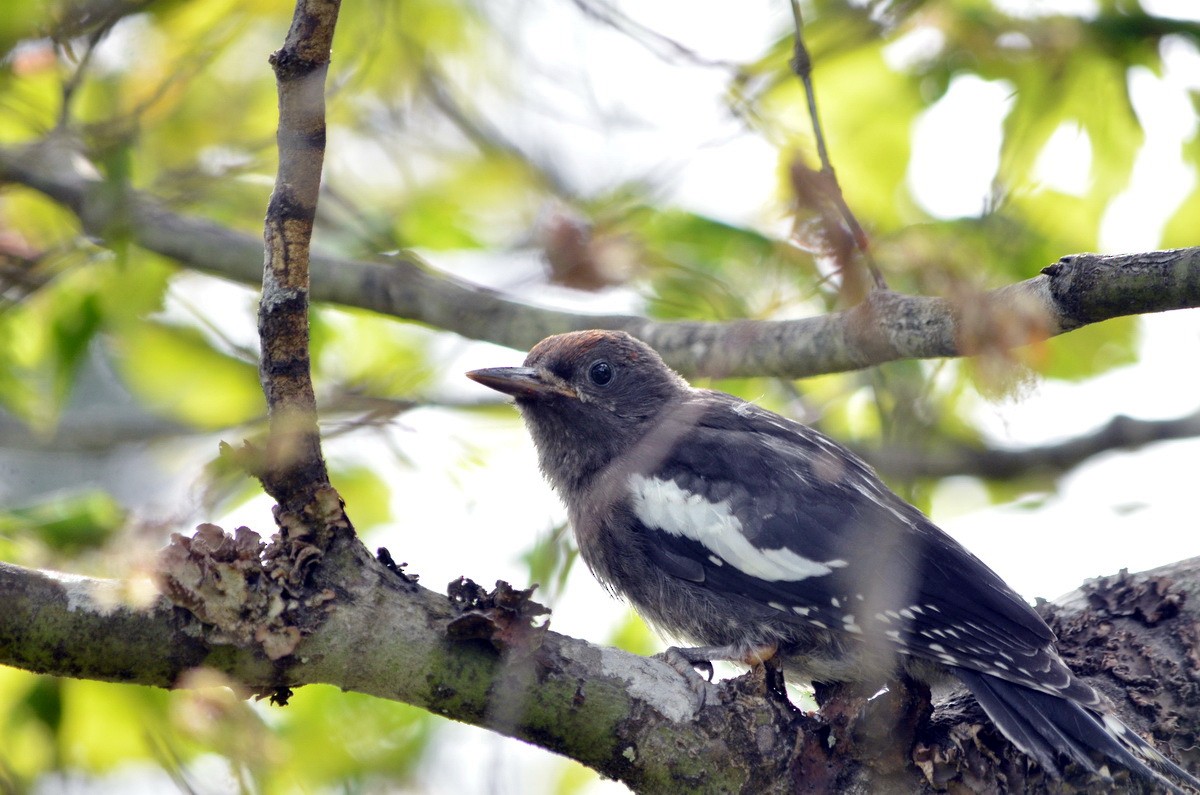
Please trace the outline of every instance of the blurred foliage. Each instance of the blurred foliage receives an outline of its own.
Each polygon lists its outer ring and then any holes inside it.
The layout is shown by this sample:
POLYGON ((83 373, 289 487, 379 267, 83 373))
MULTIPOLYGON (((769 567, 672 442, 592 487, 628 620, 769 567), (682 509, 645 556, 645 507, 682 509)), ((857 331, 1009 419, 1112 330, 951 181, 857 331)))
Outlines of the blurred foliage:
MULTIPOLYGON (((374 0, 342 7, 329 82, 329 149, 317 244, 349 256, 374 257, 403 248, 485 261, 495 283, 538 289, 546 282, 623 295, 653 317, 679 319, 789 318, 840 308, 838 266, 797 211, 793 165, 818 163, 801 86, 788 69, 792 32, 781 28, 760 57, 721 66, 728 112, 777 150, 775 204, 754 221, 733 221, 665 202, 655 176, 586 183, 555 162, 561 153, 539 128, 564 128, 579 139, 630 121, 600 94, 605 63, 586 64, 592 79, 571 83, 570 71, 531 58, 522 26, 546 25, 540 10, 458 0, 374 0), (533 122, 508 118, 517 106, 532 108, 533 122), (540 276, 519 265, 541 258, 549 268, 540 276)), ((1104 215, 1126 187, 1146 136, 1129 92, 1134 69, 1162 75, 1166 48, 1198 49, 1200 25, 1145 13, 1136 0, 1097 3, 1093 15, 1015 14, 988 0, 809 0, 805 31, 826 135, 848 203, 871 238, 875 257, 893 290, 946 296, 968 308, 978 291, 1030 277, 1064 254, 1098 248, 1104 215), (981 213, 963 218, 935 218, 916 199, 911 162, 914 125, 966 77, 1001 86, 1007 96, 994 181, 981 213), (1085 188, 1074 194, 1042 183, 1039 163, 1060 129, 1090 150, 1085 188)), ((266 0, 10 0, 0 18, 0 147, 19 147, 52 135, 74 143, 116 196, 129 185, 174 209, 257 234, 275 170, 275 86, 266 58, 281 42, 292 10, 266 0)), ((67 416, 106 424, 87 364, 98 352, 120 384, 113 404, 180 434, 218 433, 232 443, 253 434, 264 408, 257 380, 252 296, 136 248, 117 227, 92 240, 72 212, 23 185, 0 185, 0 414, 48 443, 67 416)), ((132 761, 157 766, 183 790, 200 763, 217 759, 233 790, 371 791, 406 787, 431 733, 431 718, 403 706, 318 687, 304 688, 286 709, 245 703, 218 681, 199 691, 174 693, 45 678, 0 669, 0 790, 29 791, 51 775, 102 775, 132 761)), ((1079 381, 1135 360, 1138 322, 1124 318, 1016 351, 984 350, 974 361, 904 363, 790 383, 748 378, 716 384, 852 440, 887 440, 917 446, 943 440, 982 441, 972 417, 981 402, 1019 393, 1038 377, 1079 381)), ((384 435, 409 407, 446 398, 452 341, 360 310, 317 306, 312 313, 312 361, 328 433, 384 435)), ((0 558, 19 562, 69 559, 128 544, 132 509, 113 496, 129 469, 112 465, 83 485, 20 495, 0 488, 0 558)), ((412 526, 387 480, 360 449, 331 456, 333 477, 360 529, 412 526)), ((230 510, 256 493, 255 483, 215 456, 208 463, 178 524, 230 510)), ((520 562, 551 599, 561 591, 578 553, 561 527, 529 545, 520 562)), ((1163 229, 1165 245, 1195 245, 1200 186, 1194 183, 1163 229)), ((642 653, 658 648, 643 624, 631 618, 612 637, 616 645, 642 653)), ((1049 481, 990 485, 993 499, 1037 501, 1049 481)), ((112 460, 159 467, 139 438, 113 441, 112 460)), ((1200 133, 1194 123, 1183 156, 1193 170, 1200 168, 1200 133)), ((556 788, 577 792, 591 779, 568 767, 556 788)), ((897 484, 914 502, 925 504, 934 483, 897 484)), ((589 36, 615 35, 594 18, 576 17, 589 36)), ((467 405, 479 416, 510 421, 511 411, 467 405)), ((396 460, 412 462, 400 440, 388 438, 396 460)))
POLYGON ((659 640, 640 617, 631 612, 609 637, 608 644, 636 654, 648 655, 657 652, 661 647, 659 640))
POLYGON ((0 538, 19 544, 23 540, 41 544, 53 552, 72 555, 87 549, 102 546, 124 523, 127 517, 122 507, 106 492, 94 490, 70 494, 52 494, 49 499, 41 499, 31 504, 12 508, 0 514, 0 538))
POLYGON ((213 349, 198 329, 176 327, 154 322, 145 322, 121 335, 118 349, 119 363, 130 389, 150 407, 200 428, 219 428, 248 421, 262 413, 264 399, 258 386, 257 367, 213 349))
POLYGON ((34 676, 0 667, 0 732, 6 741, 0 749, 0 768, 13 777, 13 791, 25 791, 43 771, 53 769, 76 773, 111 774, 132 763, 160 766, 182 791, 245 791, 273 793, 304 791, 368 791, 386 781, 405 780, 430 736, 430 724, 421 710, 316 684, 295 694, 286 709, 248 702, 213 672, 193 672, 188 691, 168 692, 146 688, 34 676), (210 760, 202 775, 191 767, 208 755, 210 760), (213 770, 211 755, 216 754, 224 761, 213 770))
POLYGON ((540 539, 522 556, 522 561, 528 567, 530 581, 539 585, 537 598, 552 604, 564 587, 574 564, 578 557, 578 550, 566 524, 554 528, 551 532, 540 539))
MULTIPOLYGON (((1198 222, 1200 218, 1200 187, 1197 187, 1182 203, 1168 222, 1163 234, 1163 245, 1170 248, 1185 247, 1194 244, 1198 222)), ((1194 173, 1200 173, 1200 130, 1185 145, 1183 154, 1186 163, 1192 167, 1194 173)), ((1191 92, 1191 97, 1196 113, 1200 117, 1200 90, 1191 92)))

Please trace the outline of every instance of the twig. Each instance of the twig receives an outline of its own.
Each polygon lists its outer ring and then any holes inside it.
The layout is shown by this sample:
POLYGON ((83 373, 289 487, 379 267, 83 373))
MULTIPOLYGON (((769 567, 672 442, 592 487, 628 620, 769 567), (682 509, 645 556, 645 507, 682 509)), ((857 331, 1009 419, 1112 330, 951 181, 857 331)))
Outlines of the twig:
MULTIPOLYGON (((869 239, 846 202, 830 160, 818 113, 814 87, 812 81, 812 61, 803 39, 803 19, 798 0, 790 0, 795 25, 794 54, 791 66, 804 87, 822 174, 826 177, 830 189, 827 194, 834 202, 843 221, 851 231, 854 243, 861 254, 872 277, 875 289, 880 290, 887 289, 887 285, 870 252, 869 239)), ((844 269, 850 266, 847 262, 842 264, 844 269)))
POLYGON ((551 192, 563 199, 573 196, 573 192, 561 175, 553 166, 539 162, 485 120, 472 115, 457 100, 448 86, 448 81, 439 69, 432 63, 426 63, 422 73, 422 85, 429 100, 469 141, 483 153, 498 153, 523 164, 537 175, 551 192))
POLYGON ((704 56, 675 40, 636 21, 609 3, 596 0, 572 0, 578 9, 586 15, 626 35, 666 62, 684 61, 700 67, 736 70, 738 65, 725 59, 715 59, 704 56))

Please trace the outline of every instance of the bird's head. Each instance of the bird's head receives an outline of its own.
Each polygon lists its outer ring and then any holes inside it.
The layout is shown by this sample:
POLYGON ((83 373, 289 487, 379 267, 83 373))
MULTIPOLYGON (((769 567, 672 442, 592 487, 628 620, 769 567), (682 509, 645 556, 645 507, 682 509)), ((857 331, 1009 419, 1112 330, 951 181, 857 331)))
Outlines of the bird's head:
POLYGON ((544 339, 530 351, 521 367, 487 368, 466 373, 474 381, 514 397, 537 446, 543 470, 559 490, 582 483, 642 439, 654 427, 654 420, 672 401, 684 399, 691 387, 667 365, 651 347, 624 332, 592 330, 557 335, 544 339))

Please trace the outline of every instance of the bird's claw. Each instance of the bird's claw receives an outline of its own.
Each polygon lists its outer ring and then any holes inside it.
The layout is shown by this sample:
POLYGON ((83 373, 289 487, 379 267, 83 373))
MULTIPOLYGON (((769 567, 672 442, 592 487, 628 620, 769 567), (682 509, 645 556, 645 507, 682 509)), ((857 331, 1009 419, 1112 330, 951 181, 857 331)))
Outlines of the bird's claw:
POLYGON ((685 680, 697 698, 697 709, 704 708, 714 675, 714 669, 712 664, 708 659, 698 658, 688 654, 689 650, 676 647, 670 647, 660 655, 664 661, 679 673, 685 680), (706 676, 701 676, 698 671, 703 671, 706 676))
POLYGON ((686 676, 693 676, 697 670, 705 672, 707 682, 712 682, 714 674, 714 669, 710 660, 692 653, 696 650, 674 647, 669 647, 662 655, 666 662, 686 676))

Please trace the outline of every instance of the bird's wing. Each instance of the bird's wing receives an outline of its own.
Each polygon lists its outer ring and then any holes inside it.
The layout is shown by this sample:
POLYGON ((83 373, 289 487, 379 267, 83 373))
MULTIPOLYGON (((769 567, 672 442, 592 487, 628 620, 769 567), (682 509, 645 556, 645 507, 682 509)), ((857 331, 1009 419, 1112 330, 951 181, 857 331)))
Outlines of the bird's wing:
POLYGON ((1089 687, 1073 693, 1075 682, 1052 648, 1054 636, 1037 614, 996 573, 889 490, 867 465, 843 447, 807 427, 719 393, 699 393, 706 409, 651 470, 630 478, 635 516, 646 527, 653 558, 670 575, 771 606, 798 623, 890 640, 898 652, 990 674, 1086 702, 1095 697, 1089 687))

